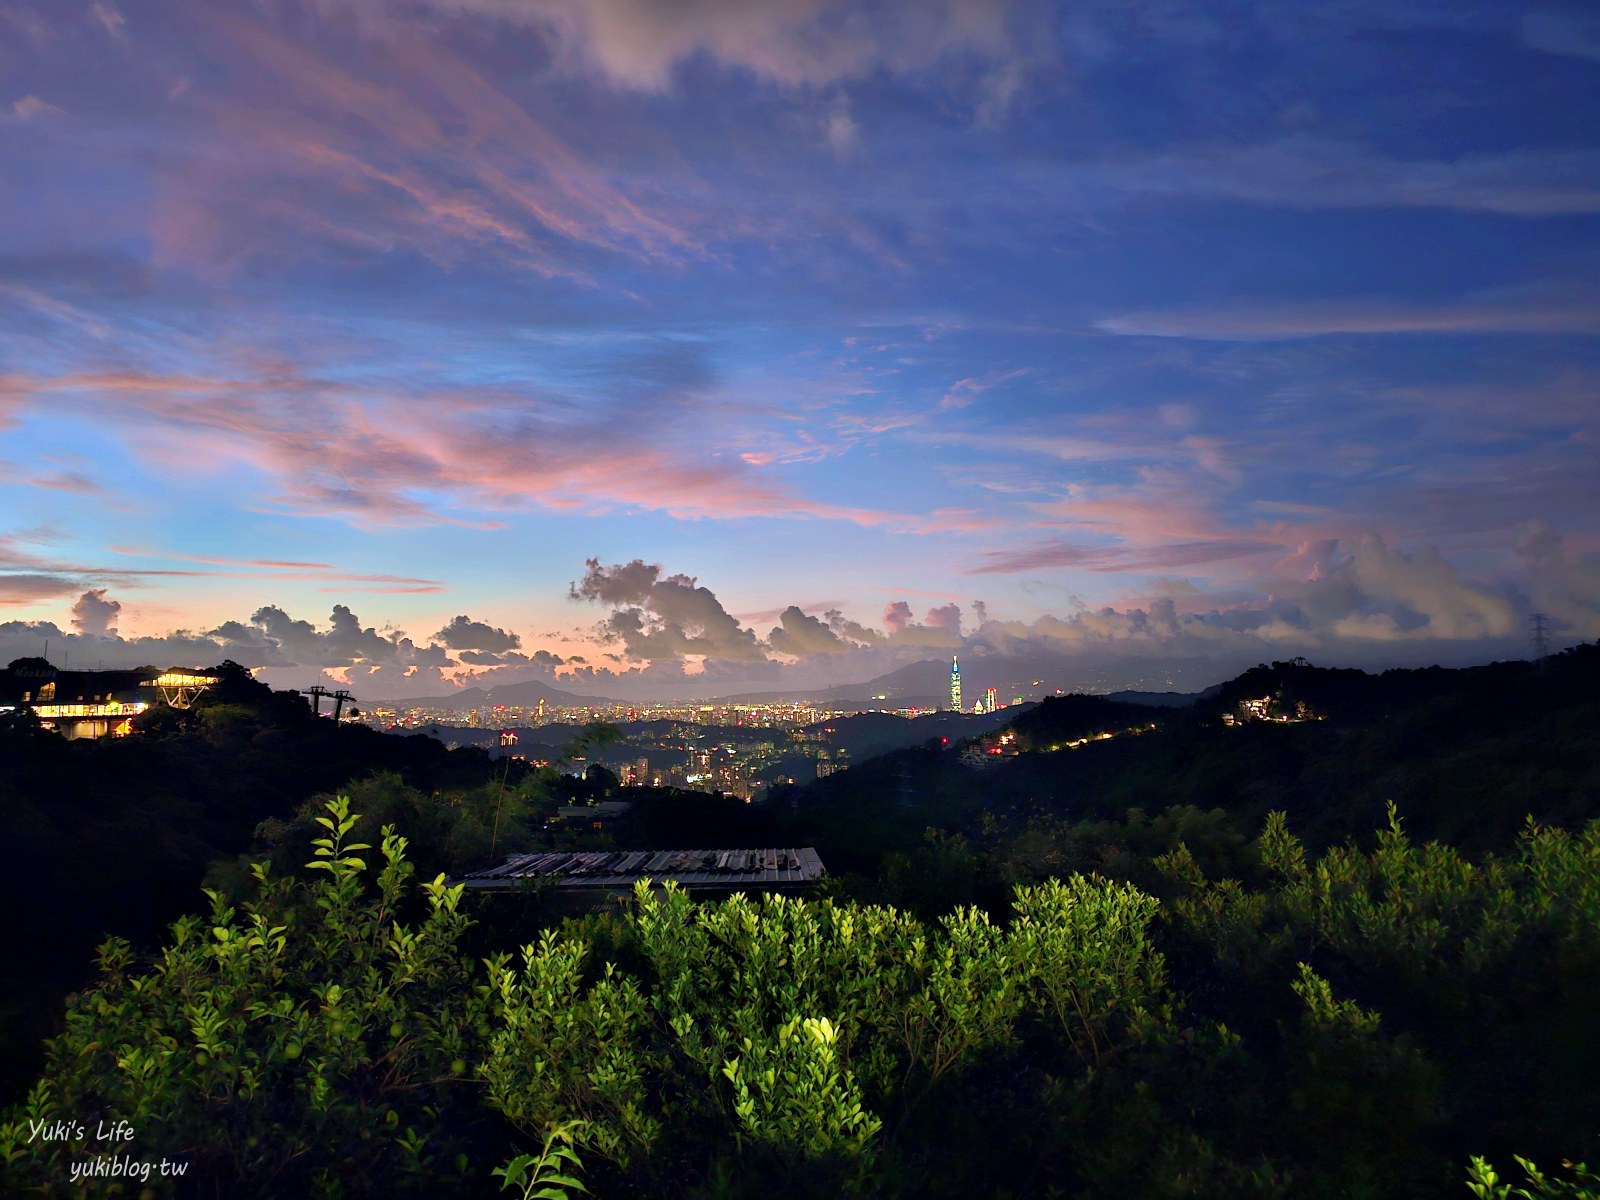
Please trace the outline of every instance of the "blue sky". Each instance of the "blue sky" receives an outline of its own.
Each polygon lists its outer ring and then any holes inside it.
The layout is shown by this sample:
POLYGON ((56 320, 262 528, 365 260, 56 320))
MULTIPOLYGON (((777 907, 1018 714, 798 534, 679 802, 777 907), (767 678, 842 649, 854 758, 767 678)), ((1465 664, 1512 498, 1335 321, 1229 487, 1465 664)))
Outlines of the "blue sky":
POLYGON ((1237 665, 1296 654, 1331 663, 1469 662, 1526 652, 1528 614, 1547 612, 1560 644, 1600 637, 1600 62, 1600 21, 1586 5, 1335 1, 1308 4, 566 0, 0 0, 0 657, 56 649, 108 664, 236 658, 287 682, 330 670, 373 698, 528 676, 638 696, 864 678, 932 653, 1033 657, 1064 672, 1117 662, 1237 665))

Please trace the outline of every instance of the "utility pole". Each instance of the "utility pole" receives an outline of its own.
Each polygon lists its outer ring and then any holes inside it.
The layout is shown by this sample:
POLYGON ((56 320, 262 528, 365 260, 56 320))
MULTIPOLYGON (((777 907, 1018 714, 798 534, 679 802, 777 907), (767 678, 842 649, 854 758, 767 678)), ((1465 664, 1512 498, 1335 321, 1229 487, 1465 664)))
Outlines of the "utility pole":
POLYGON ((1530 631, 1530 640, 1533 646, 1536 660, 1541 660, 1549 655, 1549 642, 1548 615, 1537 612, 1532 614, 1529 619, 1530 631))

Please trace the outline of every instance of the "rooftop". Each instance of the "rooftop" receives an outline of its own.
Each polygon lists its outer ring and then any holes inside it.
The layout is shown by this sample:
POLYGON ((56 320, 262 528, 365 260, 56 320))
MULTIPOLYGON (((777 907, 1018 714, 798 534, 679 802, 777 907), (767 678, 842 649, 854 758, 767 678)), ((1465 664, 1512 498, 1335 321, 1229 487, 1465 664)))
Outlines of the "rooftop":
POLYGON ((659 884, 671 880, 690 889, 737 890, 741 889, 774 890, 809 885, 826 873, 814 847, 722 850, 543 852, 510 856, 502 865, 467 874, 452 881, 473 889, 509 889, 539 881, 553 881, 557 889, 579 891, 610 891, 630 888, 642 878, 659 884))

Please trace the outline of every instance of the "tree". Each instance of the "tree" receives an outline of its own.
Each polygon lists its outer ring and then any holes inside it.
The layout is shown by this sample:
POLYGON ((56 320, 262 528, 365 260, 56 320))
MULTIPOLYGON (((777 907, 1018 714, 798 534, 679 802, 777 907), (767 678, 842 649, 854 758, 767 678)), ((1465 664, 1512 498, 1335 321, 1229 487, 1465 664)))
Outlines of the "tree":
POLYGON ((126 1121, 135 1138, 119 1151, 131 1158, 185 1163, 187 1183, 233 1195, 438 1193, 465 1182, 476 1131, 484 1124, 468 1074, 495 1013, 495 996, 482 986, 458 945, 469 921, 458 909, 461 892, 437 878, 414 893, 404 839, 385 828, 372 890, 365 887, 367 845, 349 840, 357 819, 342 796, 327 805, 310 868, 325 875, 314 883, 274 880, 258 865, 258 896, 237 912, 214 892, 209 918, 183 917, 171 927, 172 941, 141 971, 127 944, 113 940, 101 947, 101 980, 69 1003, 65 1032, 50 1044, 48 1067, 24 1104, 0 1124, 0 1155, 9 1185, 59 1190, 93 1145, 72 1139, 41 1146, 30 1140, 30 1122, 75 1114, 101 1113, 103 1123, 126 1121), (421 909, 417 920, 401 919, 410 908, 421 909))

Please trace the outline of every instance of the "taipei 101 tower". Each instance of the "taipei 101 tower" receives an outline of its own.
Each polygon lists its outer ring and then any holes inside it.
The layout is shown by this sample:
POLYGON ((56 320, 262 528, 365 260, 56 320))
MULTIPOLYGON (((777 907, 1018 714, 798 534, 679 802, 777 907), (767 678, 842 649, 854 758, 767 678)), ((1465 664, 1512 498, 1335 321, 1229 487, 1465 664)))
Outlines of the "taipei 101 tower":
POLYGON ((962 691, 960 671, 957 657, 953 655, 950 682, 950 707, 957 712, 962 712, 962 691))

